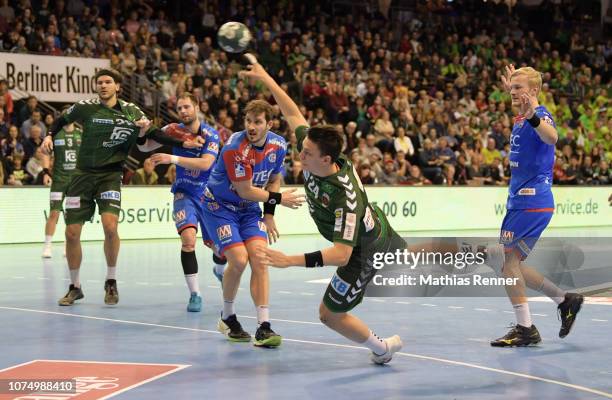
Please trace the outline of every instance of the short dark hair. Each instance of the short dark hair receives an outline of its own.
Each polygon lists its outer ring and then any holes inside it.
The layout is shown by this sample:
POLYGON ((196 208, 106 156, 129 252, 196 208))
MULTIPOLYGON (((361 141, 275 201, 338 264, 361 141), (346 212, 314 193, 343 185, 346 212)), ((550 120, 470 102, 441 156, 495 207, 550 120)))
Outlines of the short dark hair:
POLYGON ((198 106, 199 108, 199 99, 191 93, 189 92, 183 92, 177 99, 177 103, 178 105, 178 100, 185 99, 189 99, 197 110, 198 106))
POLYGON ((257 114, 265 113, 266 122, 272 119, 273 110, 271 105, 267 101, 263 100, 251 100, 246 106, 244 110, 244 114, 253 113, 257 114))
POLYGON ((99 77, 104 76, 111 76, 116 84, 121 84, 122 82, 122 75, 117 71, 111 68, 105 68, 97 71, 95 75, 95 80, 97 81, 99 77))
POLYGON ((317 125, 308 129, 307 138, 318 146, 322 156, 330 156, 333 162, 337 161, 341 153, 343 144, 343 138, 337 128, 333 125, 317 125))

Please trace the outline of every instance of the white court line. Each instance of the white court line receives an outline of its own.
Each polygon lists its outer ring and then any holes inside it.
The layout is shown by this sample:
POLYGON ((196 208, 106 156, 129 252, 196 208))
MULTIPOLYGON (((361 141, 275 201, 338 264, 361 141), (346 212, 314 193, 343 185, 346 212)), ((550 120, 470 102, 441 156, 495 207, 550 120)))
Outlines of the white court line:
MULTIPOLYGON (((323 325, 322 323, 318 322, 301 321, 293 320, 278 319, 270 318, 270 321, 275 321, 293 323, 300 324, 319 325, 323 325)), ((257 319, 257 317, 241 315, 237 315, 237 317, 251 319, 257 319)))
POLYGON ((492 311, 491 309, 481 308, 474 308, 474 310, 479 311, 483 311, 488 312, 492 311))
POLYGON ((592 321, 599 322, 608 322, 608 320, 598 319, 592 319, 592 321))
POLYGON ((282 294, 292 294, 292 292, 288 291, 277 291, 277 293, 282 294))
POLYGON ((449 309, 464 309, 464 307, 462 306, 448 306, 449 309))
POLYGON ((409 302, 400 301, 397 301, 393 303, 400 304, 413 304, 409 302))
POLYGON ((547 314, 531 313, 531 315, 538 316, 546 317, 548 316, 547 314))
MULTIPOLYGON (((520 373, 502 369, 488 367, 476 364, 463 362, 440 358, 410 353, 398 352, 397 355, 423 360, 434 361, 452 365, 473 368, 496 373, 552 384, 576 390, 593 394, 612 399, 612 394, 602 391, 561 381, 544 378, 538 376, 520 373)), ((63 316, 120 323, 178 330, 219 334, 219 332, 215 331, 177 326, 148 323, 91 316, 32 309, 9 307, 0 306, 2 310, 20 311, 63 316)), ((291 342, 343 348, 363 350, 368 350, 367 348, 351 345, 283 338, 284 341, 291 342)))
POLYGON ((41 280, 50 280, 50 278, 48 277, 39 277, 36 279, 41 280))
POLYGON ((505 310, 502 312, 510 314, 515 314, 515 312, 513 311, 509 311, 505 310))
POLYGON ((368 300, 372 302, 376 302, 385 303, 386 301, 386 300, 374 298, 369 298, 368 300))
POLYGON ((136 285, 143 286, 149 286, 149 282, 135 282, 136 285))
POLYGON ((312 293, 306 292, 301 292, 300 295, 309 296, 313 296, 316 294, 312 293))
POLYGON ((433 304, 424 303, 419 305, 422 305, 420 306, 433 307, 437 307, 437 305, 433 304))
POLYGON ((221 286, 208 285, 208 288, 219 289, 220 287, 221 286))

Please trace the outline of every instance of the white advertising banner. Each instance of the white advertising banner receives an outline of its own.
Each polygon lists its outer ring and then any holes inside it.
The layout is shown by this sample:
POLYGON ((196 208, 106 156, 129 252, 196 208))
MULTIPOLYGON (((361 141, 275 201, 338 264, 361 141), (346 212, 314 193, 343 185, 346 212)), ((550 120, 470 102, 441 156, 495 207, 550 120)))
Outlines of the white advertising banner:
POLYGON ((105 59, 67 57, 8 53, 2 52, 0 56, 0 78, 6 79, 13 98, 18 99, 25 93, 33 95, 42 101, 53 102, 74 102, 96 96, 94 76, 97 70, 110 67, 110 61, 105 59))

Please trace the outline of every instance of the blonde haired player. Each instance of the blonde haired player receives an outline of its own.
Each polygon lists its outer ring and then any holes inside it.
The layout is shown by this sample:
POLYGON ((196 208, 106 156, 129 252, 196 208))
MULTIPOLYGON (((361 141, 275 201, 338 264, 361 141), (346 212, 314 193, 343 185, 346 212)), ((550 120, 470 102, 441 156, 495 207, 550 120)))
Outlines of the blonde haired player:
POLYGON ((508 278, 517 278, 516 285, 505 287, 515 312, 517 323, 506 335, 491 342, 492 346, 501 347, 529 346, 540 342, 541 338, 537 328, 533 325, 525 291, 527 287, 542 292, 557 303, 562 325, 558 336, 565 337, 570 331, 583 302, 583 296, 573 293, 566 293, 534 269, 524 264, 524 261, 531 252, 542 233, 549 223, 554 213, 554 201, 552 191, 552 172, 555 154, 555 147, 558 137, 555 123, 549 111, 538 103, 537 97, 542 87, 541 73, 530 67, 515 69, 513 65, 508 65, 502 75, 502 83, 510 93, 513 107, 518 111, 510 139, 510 161, 511 175, 507 205, 507 212, 502 224, 500 235, 500 245, 489 247, 488 252, 488 264, 508 278))

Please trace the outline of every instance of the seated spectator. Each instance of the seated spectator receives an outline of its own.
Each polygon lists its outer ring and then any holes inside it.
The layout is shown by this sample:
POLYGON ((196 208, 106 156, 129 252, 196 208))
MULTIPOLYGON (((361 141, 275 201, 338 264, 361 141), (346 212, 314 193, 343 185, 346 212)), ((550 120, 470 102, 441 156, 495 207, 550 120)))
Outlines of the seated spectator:
POLYGON ((396 152, 403 151, 408 157, 412 157, 415 153, 414 147, 412 142, 410 138, 406 136, 406 130, 402 127, 398 127, 396 131, 397 136, 394 140, 394 148, 396 152))
POLYGON ((364 162, 360 164, 359 171, 359 176, 361 180, 362 184, 367 185, 376 183, 375 179, 375 175, 372 171, 369 162, 364 162))
POLYGON ((171 185, 175 182, 176 178, 176 165, 174 164, 170 164, 166 172, 161 180, 160 184, 171 185))
POLYGON ((435 184, 439 184, 443 182, 442 171, 442 166, 445 162, 439 158, 431 140, 428 138, 423 141, 423 149, 419 153, 419 161, 420 167, 424 176, 435 184))
POLYGON ((496 141, 492 138, 487 139, 487 147, 482 150, 482 154, 484 158, 484 165, 491 165, 496 157, 501 160, 502 157, 500 151, 496 147, 496 141))
POLYGON ((486 185, 492 185, 501 186, 506 184, 506 182, 501 163, 501 158, 496 156, 491 164, 485 170, 485 178, 483 182, 486 185))
POLYGON ((602 158, 599 162, 597 167, 593 176, 593 183, 597 185, 607 185, 612 184, 612 173, 609 168, 609 165, 607 161, 602 158))
POLYGON ((131 179, 131 185, 153 185, 158 184, 158 176, 154 169, 154 165, 150 158, 144 160, 142 168, 137 169, 131 179))
POLYGON ((578 185, 582 181, 582 177, 581 177, 578 157, 575 155, 570 156, 570 161, 565 170, 565 174, 566 178, 564 184, 571 185, 578 185))
POLYGON ((396 168, 394 160, 387 160, 384 165, 384 169, 381 178, 378 183, 389 185, 395 185, 399 183, 399 177, 396 168))
POLYGON ((424 177, 420 169, 417 165, 412 165, 409 170, 409 174, 403 182, 408 185, 417 186, 430 185, 431 181, 424 177))
POLYGON ((32 177, 24 168, 22 164, 23 160, 23 155, 15 155, 13 158, 11 163, 9 163, 9 168, 8 172, 9 176, 7 182, 8 185, 15 186, 22 186, 28 184, 32 181, 32 177))
POLYGON ((31 126, 36 126, 40 127, 42 137, 46 136, 47 128, 43 122, 42 123, 42 118, 40 110, 34 110, 28 119, 24 121, 21 127, 20 131, 22 138, 27 139, 30 137, 31 126))
POLYGON ((42 133, 41 129, 39 125, 33 125, 30 129, 29 138, 25 140, 23 144, 25 155, 25 160, 29 160, 35 153, 37 148, 42 144, 43 140, 42 133))
POLYGON ((473 171, 471 167, 467 163, 465 155, 461 154, 457 157, 457 163, 455 167, 455 174, 453 180, 456 185, 467 185, 473 178, 473 171))
POLYGON ((50 179, 48 175, 40 173, 43 171, 43 165, 48 165, 48 157, 43 151, 42 147, 37 147, 34 154, 27 162, 25 168, 27 172, 32 178, 32 184, 37 185, 46 185, 50 184, 50 179))
POLYGON ((15 155, 19 155, 23 157, 25 153, 24 149, 17 127, 13 124, 9 129, 7 138, 0 141, 0 145, 2 156, 3 157, 8 160, 12 160, 15 155))

